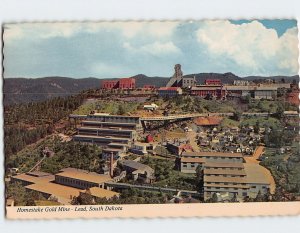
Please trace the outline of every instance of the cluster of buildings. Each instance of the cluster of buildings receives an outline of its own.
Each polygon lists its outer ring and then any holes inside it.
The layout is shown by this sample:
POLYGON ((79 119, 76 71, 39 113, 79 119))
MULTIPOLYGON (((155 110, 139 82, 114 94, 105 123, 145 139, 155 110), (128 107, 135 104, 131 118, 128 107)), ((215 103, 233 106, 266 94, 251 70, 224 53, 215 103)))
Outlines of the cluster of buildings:
MULTIPOLYGON (((233 84, 223 84, 220 79, 206 79, 203 84, 197 84, 196 77, 184 76, 180 64, 176 64, 174 68, 174 74, 168 81, 165 87, 155 88, 155 85, 146 84, 143 88, 145 90, 156 90, 159 97, 172 97, 183 94, 183 89, 188 89, 190 95, 206 98, 224 99, 229 98, 238 98, 248 96, 255 99, 276 99, 279 89, 292 90, 291 92, 285 92, 287 100, 288 101, 293 104, 299 104, 299 87, 293 88, 290 83, 274 83, 273 80, 265 80, 264 83, 256 83, 245 80, 234 80, 233 84)), ((103 80, 101 86, 104 89, 136 89, 136 80, 133 78, 120 78, 122 79, 110 80, 103 80)))
POLYGON ((269 83, 271 84, 263 83, 258 84, 252 83, 247 82, 249 81, 241 81, 239 80, 235 81, 233 85, 226 84, 222 84, 220 80, 206 80, 204 85, 193 86, 190 91, 191 95, 203 97, 215 98, 217 99, 234 98, 238 98, 246 96, 250 96, 251 98, 258 99, 276 99, 277 95, 278 89, 282 88, 289 89, 291 84, 287 83, 269 83))
POLYGON ((199 117, 194 119, 194 123, 197 127, 197 131, 200 131, 197 135, 197 142, 200 147, 204 150, 209 150, 235 152, 242 153, 245 155, 252 155, 257 145, 261 143, 265 133, 268 128, 263 127, 259 127, 258 132, 254 132, 254 126, 245 126, 240 129, 239 127, 234 127, 221 129, 219 126, 222 121, 221 117, 212 117, 199 117))
POLYGON ((110 176, 87 171, 74 168, 66 168, 61 170, 55 175, 48 173, 38 171, 19 174, 11 177, 11 183, 19 183, 24 186, 26 190, 38 193, 42 195, 45 199, 53 200, 66 205, 70 204, 73 199, 83 194, 88 194, 95 198, 104 198, 109 199, 114 197, 119 198, 119 193, 110 190, 104 183, 113 181, 113 178, 110 176))
MULTIPOLYGON (((190 95, 202 97, 219 99, 232 98, 238 98, 246 96, 256 99, 277 99, 277 93, 279 89, 283 89, 287 90, 292 88, 290 83, 275 83, 271 80, 266 80, 266 82, 257 84, 246 80, 234 80, 233 84, 223 84, 220 79, 206 79, 203 84, 197 84, 195 77, 184 77, 181 68, 180 63, 175 66, 175 72, 168 82, 166 87, 162 87, 158 89, 158 95, 161 97, 165 97, 167 96, 172 97, 182 94, 182 88, 188 88, 190 95)), ((294 91, 293 93, 289 93, 288 97, 291 101, 291 103, 297 104, 298 96, 300 91, 294 91)))
MULTIPOLYGON (((142 121, 141 121, 140 117, 102 114, 95 113, 86 116, 77 129, 77 134, 73 136, 73 140, 78 142, 95 144, 101 146, 102 150, 102 159, 107 161, 101 172, 105 174, 110 174, 113 178, 113 169, 117 166, 117 162, 120 161, 124 162, 128 152, 139 155, 144 155, 155 149, 155 146, 152 142, 151 138, 146 138, 147 143, 138 141, 143 131, 142 121)), ((136 180, 139 176, 139 178, 143 177, 144 182, 151 182, 153 179, 153 172, 145 171, 144 172, 136 171, 137 176, 131 176, 136 180)), ((135 166, 145 167, 146 166, 139 163, 135 166)), ((125 169, 130 176, 131 170, 125 169)), ((133 166, 138 162, 130 163, 133 166)), ((124 165, 127 169, 129 165, 124 165)))
POLYGON ((260 193, 263 195, 269 192, 270 188, 270 182, 266 176, 264 168, 257 164, 244 163, 243 155, 239 153, 209 152, 183 152, 177 161, 181 172, 186 173, 196 173, 196 169, 200 169, 203 182, 203 189, 204 201, 212 198, 214 194, 217 194, 219 201, 228 201, 234 198, 242 200, 246 197, 255 198, 260 193))

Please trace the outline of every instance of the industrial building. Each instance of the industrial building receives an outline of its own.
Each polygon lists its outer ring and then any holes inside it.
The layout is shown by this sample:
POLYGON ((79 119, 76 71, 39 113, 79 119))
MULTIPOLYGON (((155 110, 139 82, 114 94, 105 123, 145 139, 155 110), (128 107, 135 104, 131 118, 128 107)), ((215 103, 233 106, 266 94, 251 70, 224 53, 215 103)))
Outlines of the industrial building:
POLYGON ((179 87, 162 87, 158 89, 158 96, 161 97, 174 97, 180 95, 182 95, 182 89, 179 87))
POLYGON ((105 175, 96 173, 74 168, 64 168, 66 169, 62 169, 59 173, 55 174, 55 183, 67 186, 83 189, 91 188, 92 187, 105 188, 104 182, 108 182, 113 180, 110 175, 105 175))
POLYGON ((81 126, 77 128, 77 134, 73 136, 73 140, 76 141, 95 144, 103 146, 103 158, 109 157, 113 153, 116 160, 121 157, 125 154, 128 149, 132 146, 133 142, 136 142, 138 137, 138 132, 142 132, 143 128, 139 117, 132 116, 112 115, 106 115, 94 113, 87 116, 86 119, 81 122, 81 126))
POLYGON ((135 79, 133 78, 121 78, 123 79, 113 80, 103 80, 101 83, 101 87, 104 89, 134 89, 136 84, 135 79))
POLYGON ((174 68, 175 71, 174 74, 169 80, 166 86, 167 87, 178 87, 189 88, 196 85, 196 80, 195 76, 193 77, 185 77, 184 78, 183 73, 181 70, 181 66, 180 64, 176 64, 174 68))
POLYGON ((60 170, 60 172, 54 175, 49 173, 41 172, 30 172, 17 175, 11 177, 11 183, 19 183, 24 186, 26 190, 39 193, 46 199, 56 199, 59 203, 67 205, 70 204, 74 197, 78 197, 82 192, 86 193, 87 189, 89 194, 90 191, 92 196, 100 196, 108 199, 114 196, 119 197, 118 193, 111 191, 106 189, 105 182, 109 182, 114 180, 108 175, 104 175, 79 169, 73 168, 67 168, 60 170))
POLYGON ((212 198, 214 194, 218 194, 222 202, 223 201, 228 201, 235 197, 236 198, 241 200, 246 197, 255 198, 259 192, 262 194, 269 192, 270 182, 266 176, 264 168, 257 164, 253 164, 243 163, 243 157, 241 153, 206 152, 183 152, 179 159, 181 172, 188 173, 196 173, 196 169, 200 167, 203 173, 203 187, 204 201, 212 198))

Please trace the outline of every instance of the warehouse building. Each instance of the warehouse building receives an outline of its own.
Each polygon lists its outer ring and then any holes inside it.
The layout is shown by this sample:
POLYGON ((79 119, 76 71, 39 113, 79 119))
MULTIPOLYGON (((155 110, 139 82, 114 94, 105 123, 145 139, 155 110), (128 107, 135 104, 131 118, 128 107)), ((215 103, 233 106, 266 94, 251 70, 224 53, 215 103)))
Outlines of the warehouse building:
POLYGON ((133 78, 121 78, 123 79, 113 80, 103 80, 101 83, 101 87, 104 89, 134 89, 136 84, 135 79, 133 78))
POLYGON ((179 87, 162 87, 158 89, 158 96, 161 97, 174 97, 180 95, 182 95, 182 89, 179 87))
POLYGON ((180 163, 180 171, 186 173, 196 173, 198 167, 201 169, 203 178, 203 187, 204 201, 212 198, 214 194, 217 194, 220 201, 229 201, 233 198, 237 198, 238 200, 242 200, 246 197, 255 198, 259 192, 262 194, 269 192, 270 186, 270 182, 265 172, 265 169, 258 164, 253 164, 243 163, 243 157, 241 153, 206 152, 183 152, 180 158, 178 159, 180 163))
POLYGON ((114 180, 108 175, 104 175, 79 169, 73 168, 64 168, 66 169, 62 169, 59 173, 55 174, 55 183, 77 188, 82 189, 87 189, 93 187, 105 188, 104 182, 108 182, 114 180))

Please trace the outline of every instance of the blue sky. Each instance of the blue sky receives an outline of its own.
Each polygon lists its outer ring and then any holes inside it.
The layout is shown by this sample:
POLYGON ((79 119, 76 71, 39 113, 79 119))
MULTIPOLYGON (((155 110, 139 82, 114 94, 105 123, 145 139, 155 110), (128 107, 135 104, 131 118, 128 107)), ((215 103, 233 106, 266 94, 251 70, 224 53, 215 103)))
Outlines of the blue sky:
POLYGON ((76 78, 92 77, 103 78, 127 77, 142 73, 151 76, 159 76, 170 77, 173 73, 174 64, 181 63, 184 74, 207 72, 217 72, 222 73, 231 72, 240 76, 257 75, 269 76, 274 75, 294 75, 298 73, 298 51, 297 24, 296 20, 206 20, 204 21, 192 21, 178 22, 174 21, 124 22, 72 23, 40 23, 8 24, 4 26, 4 78, 24 77, 33 78, 49 76, 64 76, 76 78))

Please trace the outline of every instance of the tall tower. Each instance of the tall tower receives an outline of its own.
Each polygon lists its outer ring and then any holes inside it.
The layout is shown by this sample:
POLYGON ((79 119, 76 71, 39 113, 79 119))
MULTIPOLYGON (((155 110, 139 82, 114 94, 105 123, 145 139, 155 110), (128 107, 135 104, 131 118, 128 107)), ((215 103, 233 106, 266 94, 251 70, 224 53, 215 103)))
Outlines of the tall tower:
POLYGON ((169 87, 177 87, 181 86, 180 83, 182 82, 183 72, 181 70, 181 66, 180 64, 176 64, 174 68, 175 71, 173 76, 171 77, 166 86, 169 87))
POLYGON ((113 179, 113 173, 114 169, 113 165, 114 167, 113 162, 113 155, 114 157, 113 152, 111 152, 110 157, 110 163, 109 172, 110 170, 109 174, 113 179))

